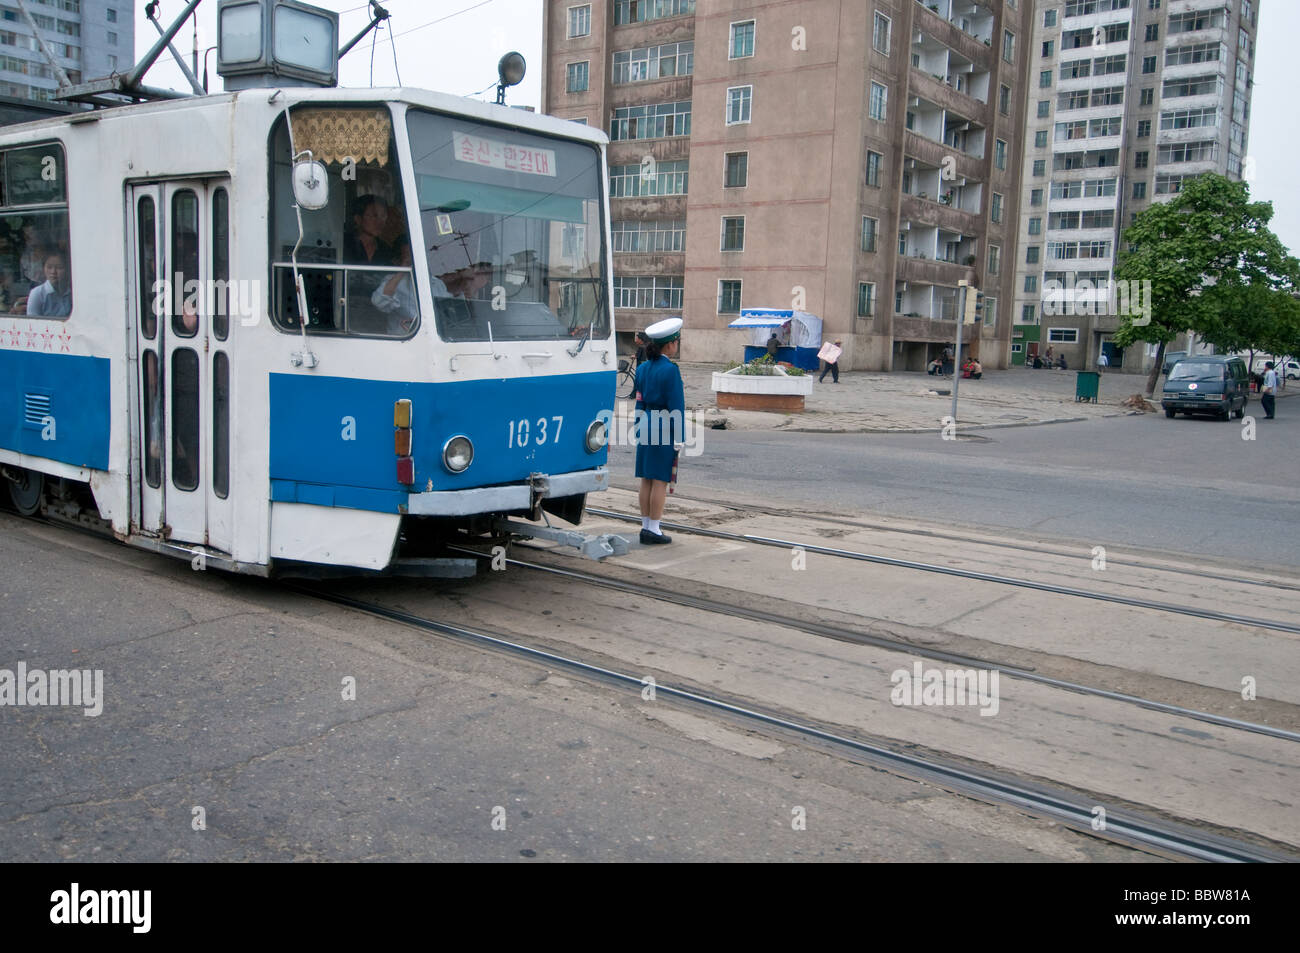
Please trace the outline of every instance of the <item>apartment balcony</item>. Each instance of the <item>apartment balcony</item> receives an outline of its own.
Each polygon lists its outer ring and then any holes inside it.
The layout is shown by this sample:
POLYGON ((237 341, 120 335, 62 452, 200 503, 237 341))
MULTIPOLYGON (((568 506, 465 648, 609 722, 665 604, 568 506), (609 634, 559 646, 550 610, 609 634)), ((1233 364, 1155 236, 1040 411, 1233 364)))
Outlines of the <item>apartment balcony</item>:
POLYGON ((653 252, 651 253, 615 253, 613 259, 616 273, 620 275, 681 275, 685 273, 685 252, 653 252))
MULTIPOLYGON (((991 14, 971 19, 973 33, 964 32, 958 23, 947 18, 953 14, 951 2, 931 0, 924 2, 918 1, 918 12, 913 21, 913 29, 927 33, 943 44, 970 60, 987 68, 993 63, 991 24, 993 20, 991 14)), ((970 3, 960 4, 956 6, 973 7, 970 3)))
POLYGON ((651 155, 656 162, 677 160, 689 158, 690 148, 690 136, 675 136, 655 139, 623 140, 611 142, 608 148, 608 162, 610 166, 625 165, 641 165, 644 156, 651 155))
POLYGON ((1229 72, 1227 59, 1221 58, 1217 60, 1163 65, 1161 76, 1162 81, 1182 79, 1205 75, 1214 75, 1224 78, 1226 86, 1229 72))
POLYGON ((927 138, 909 130, 905 132, 904 153, 929 165, 942 167, 946 157, 954 156, 956 167, 955 172, 958 177, 979 181, 983 179, 984 159, 969 155, 943 143, 927 138))
POLYGON ((611 219, 618 220, 685 221, 687 216, 687 195, 660 196, 651 195, 610 199, 611 219))
POLYGON ((676 76, 660 79, 621 84, 611 86, 610 106, 621 107, 639 105, 649 102, 658 103, 688 101, 692 99, 693 75, 676 76))
POLYGON ((900 221, 909 221, 918 226, 937 227, 950 231, 964 234, 975 231, 979 228, 981 220, 977 213, 968 212, 938 201, 934 198, 906 195, 902 195, 900 203, 900 221))
POLYGON ((896 261, 895 279, 920 284, 956 286, 960 280, 970 280, 974 275, 974 269, 958 263, 932 259, 906 256, 897 256, 896 261))
POLYGON ((967 91, 959 91, 956 87, 957 77, 941 78, 914 67, 909 70, 909 95, 926 99, 951 113, 956 113, 967 119, 975 120, 984 117, 987 107, 985 103, 977 99, 967 91))
MULTIPOLYGON (((894 341, 911 341, 937 343, 951 343, 955 341, 958 327, 956 320, 938 320, 923 316, 918 318, 895 314, 892 325, 894 341)), ((963 325, 963 343, 969 343, 974 341, 979 331, 978 325, 963 325)))

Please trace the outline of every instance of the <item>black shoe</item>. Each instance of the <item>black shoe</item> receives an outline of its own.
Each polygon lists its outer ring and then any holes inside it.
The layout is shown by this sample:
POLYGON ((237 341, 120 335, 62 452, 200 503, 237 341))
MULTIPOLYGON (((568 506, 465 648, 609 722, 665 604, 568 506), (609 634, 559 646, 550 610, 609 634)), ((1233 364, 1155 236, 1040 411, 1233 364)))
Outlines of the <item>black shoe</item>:
POLYGON ((671 538, 665 534, 657 534, 643 528, 640 532, 640 542, 647 545, 671 543, 671 538))

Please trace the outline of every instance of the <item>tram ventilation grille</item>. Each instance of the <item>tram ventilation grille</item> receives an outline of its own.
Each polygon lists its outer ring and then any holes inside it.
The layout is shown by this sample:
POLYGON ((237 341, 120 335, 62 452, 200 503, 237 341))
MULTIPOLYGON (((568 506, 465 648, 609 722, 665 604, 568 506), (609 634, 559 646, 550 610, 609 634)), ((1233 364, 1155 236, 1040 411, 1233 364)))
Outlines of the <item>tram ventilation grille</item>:
POLYGON ((51 400, 50 395, 27 393, 25 397, 25 423, 42 426, 46 417, 50 416, 51 400))

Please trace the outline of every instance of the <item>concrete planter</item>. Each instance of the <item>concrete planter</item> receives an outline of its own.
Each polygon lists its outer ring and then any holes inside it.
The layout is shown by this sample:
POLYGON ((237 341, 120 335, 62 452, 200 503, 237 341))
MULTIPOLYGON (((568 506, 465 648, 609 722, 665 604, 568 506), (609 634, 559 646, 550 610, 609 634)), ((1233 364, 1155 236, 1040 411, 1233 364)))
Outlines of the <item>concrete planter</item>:
POLYGON ((712 374, 712 389, 716 392, 717 408, 791 413, 805 411, 805 398, 812 393, 813 381, 811 375, 793 376, 787 375, 781 367, 776 366, 772 375, 745 375, 739 373, 739 368, 712 374))

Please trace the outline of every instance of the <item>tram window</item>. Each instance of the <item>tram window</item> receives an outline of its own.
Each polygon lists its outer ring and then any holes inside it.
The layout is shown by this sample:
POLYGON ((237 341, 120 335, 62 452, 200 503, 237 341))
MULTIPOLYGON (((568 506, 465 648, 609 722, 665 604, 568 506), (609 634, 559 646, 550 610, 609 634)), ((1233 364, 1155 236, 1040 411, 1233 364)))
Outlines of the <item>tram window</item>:
POLYGON ((220 498, 227 499, 229 491, 229 359, 225 352, 216 352, 213 359, 212 478, 213 492, 220 498))
POLYGON ((160 389, 158 375, 158 356, 154 350, 146 350, 143 354, 142 371, 142 398, 144 433, 146 437, 145 458, 145 479, 150 487, 157 488, 161 486, 161 458, 163 443, 163 425, 160 389))
MULTIPOLYGON (((414 272, 409 259, 401 257, 410 240, 390 115, 385 107, 357 107, 307 107, 293 110, 294 147, 324 164, 329 178, 329 204, 320 211, 301 210, 303 235, 296 255, 306 300, 307 333, 400 338, 412 336, 419 322, 414 272)), ((299 307, 293 284, 291 255, 299 236, 292 192, 289 134, 282 118, 272 135, 271 231, 272 267, 272 318, 279 330, 297 334, 299 328, 299 307)))
POLYGON ((172 332, 183 337, 193 337, 198 331, 199 318, 198 309, 199 297, 193 290, 199 276, 199 263, 198 198, 192 190, 185 189, 174 193, 172 199, 172 233, 170 270, 173 283, 168 301, 172 332))
POLYGON ((157 307, 155 283, 157 270, 156 251, 156 216, 153 197, 145 196, 140 202, 138 208, 138 248, 140 324, 143 335, 150 340, 155 338, 157 324, 157 307))
POLYGON ((63 148, 57 142, 0 151, 0 312, 46 318, 68 317, 72 307, 69 237, 63 148))
POLYGON ((211 318, 213 333, 218 340, 226 340, 228 334, 230 297, 228 285, 230 272, 229 263, 229 200, 227 191, 222 187, 213 192, 212 205, 212 279, 213 297, 209 311, 211 318))
POLYGON ((198 487, 200 409, 199 405, 199 357, 191 348, 179 348, 173 352, 171 369, 172 425, 172 445, 171 468, 173 485, 178 489, 190 491, 198 487))

